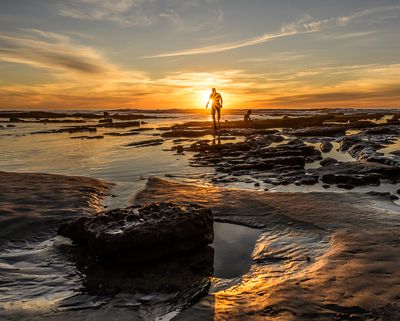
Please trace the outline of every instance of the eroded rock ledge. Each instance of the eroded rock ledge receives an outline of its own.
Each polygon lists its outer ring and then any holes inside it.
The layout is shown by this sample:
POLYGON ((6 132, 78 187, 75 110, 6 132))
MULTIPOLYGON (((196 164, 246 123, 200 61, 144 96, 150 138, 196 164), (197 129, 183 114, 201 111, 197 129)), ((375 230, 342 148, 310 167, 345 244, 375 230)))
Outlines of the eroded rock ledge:
POLYGON ((105 261, 114 262, 144 262, 153 261, 191 250, 201 248, 213 242, 214 235, 213 230, 213 216, 211 210, 201 205, 169 203, 164 202, 138 207, 130 207, 122 209, 117 209, 103 212, 93 217, 83 217, 64 224, 60 226, 58 233, 71 239, 78 244, 88 246, 94 254, 105 261))

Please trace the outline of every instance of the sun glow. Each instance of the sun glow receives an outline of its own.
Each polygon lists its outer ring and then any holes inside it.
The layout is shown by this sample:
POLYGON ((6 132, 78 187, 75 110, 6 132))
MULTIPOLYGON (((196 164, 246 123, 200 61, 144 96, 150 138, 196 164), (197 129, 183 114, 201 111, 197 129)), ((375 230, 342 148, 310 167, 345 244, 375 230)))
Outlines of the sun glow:
MULTIPOLYGON (((197 101, 200 102, 201 106, 205 106, 209 100, 209 97, 211 93, 210 90, 202 90, 197 93, 197 101)), ((210 102, 211 104, 211 99, 210 102)))

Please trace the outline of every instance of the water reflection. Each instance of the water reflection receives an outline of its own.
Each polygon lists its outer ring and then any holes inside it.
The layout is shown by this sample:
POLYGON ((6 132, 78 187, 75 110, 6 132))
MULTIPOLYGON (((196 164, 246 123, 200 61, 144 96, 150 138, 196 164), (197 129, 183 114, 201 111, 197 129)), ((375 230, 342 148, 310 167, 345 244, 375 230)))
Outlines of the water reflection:
POLYGON ((219 223, 215 222, 214 225, 214 229, 215 237, 213 245, 215 251, 214 260, 214 276, 218 278, 228 279, 241 277, 244 274, 249 271, 252 264, 252 253, 254 249, 256 241, 261 234, 260 230, 233 224, 219 223))

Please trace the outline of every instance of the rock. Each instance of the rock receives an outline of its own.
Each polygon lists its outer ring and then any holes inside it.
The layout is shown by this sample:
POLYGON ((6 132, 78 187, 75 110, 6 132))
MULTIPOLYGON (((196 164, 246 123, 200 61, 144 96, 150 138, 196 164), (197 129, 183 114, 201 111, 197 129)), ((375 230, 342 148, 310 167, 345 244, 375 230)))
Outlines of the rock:
POLYGON ((356 187, 350 184, 341 184, 337 185, 338 188, 347 189, 345 190, 350 190, 355 188, 356 187))
POLYGON ((394 201, 399 199, 399 197, 390 193, 391 192, 383 192, 369 191, 371 192, 367 192, 366 194, 380 197, 384 198, 388 200, 394 201))
POLYGON ((177 147, 176 145, 176 151, 178 154, 182 154, 184 151, 184 147, 182 145, 178 145, 177 147))
POLYGON ((11 116, 9 119, 9 122, 23 122, 25 121, 15 116, 11 116))
POLYGON ((330 157, 328 157, 326 158, 321 161, 320 160, 320 165, 323 166, 329 166, 337 163, 339 162, 335 159, 330 157))
POLYGON ((305 176, 300 180, 300 184, 303 185, 314 185, 318 183, 318 179, 312 176, 309 176, 307 175, 305 176))
POLYGON ((102 124, 109 124, 113 123, 113 119, 109 118, 104 118, 106 119, 101 119, 97 122, 99 123, 102 124))
POLYGON ((368 135, 383 135, 394 134, 398 134, 399 132, 398 127, 396 126, 378 126, 380 127, 376 127, 368 129, 367 130, 363 132, 368 135))
POLYGON ((130 132, 125 132, 121 133, 117 132, 112 132, 104 133, 104 135, 111 136, 119 137, 126 136, 133 136, 141 134, 139 132, 135 132, 129 131, 130 132))
POLYGON ((328 153, 332 150, 333 146, 333 144, 332 143, 328 141, 324 141, 320 146, 321 151, 324 153, 328 153))
POLYGON ((331 136, 344 135, 347 129, 346 127, 342 126, 337 126, 331 127, 326 126, 322 127, 310 127, 293 131, 292 134, 299 136, 309 137, 310 136, 331 136))
POLYGON ((321 177, 322 182, 329 184, 346 184, 354 186, 372 185, 376 186, 380 186, 380 179, 381 175, 374 173, 370 173, 368 174, 357 175, 355 174, 351 175, 351 174, 346 175, 342 174, 326 174, 321 177))
POLYGON ((331 186, 327 184, 323 184, 325 185, 321 186, 325 189, 327 189, 331 188, 331 186))
POLYGON ((139 121, 131 121, 129 122, 115 122, 101 124, 97 125, 97 127, 112 128, 124 128, 137 127, 141 125, 141 124, 145 124, 145 122, 139 121))
POLYGON ((161 136, 167 138, 173 138, 192 137, 200 137, 204 136, 211 135, 215 132, 214 131, 210 129, 211 130, 175 130, 168 132, 163 133, 161 136))
POLYGON ((213 215, 209 209, 199 205, 191 204, 157 203, 138 208, 132 207, 107 211, 93 217, 83 217, 60 226, 58 234, 71 238, 75 243, 86 246, 98 257, 109 262, 141 262, 154 261, 203 247, 213 242, 213 215))
POLYGON ((145 140, 131 143, 125 146, 130 147, 144 147, 160 145, 164 143, 164 140, 162 139, 152 139, 148 140, 145 140))
POLYGON ((76 133, 81 133, 86 132, 93 133, 97 132, 97 128, 92 126, 77 126, 73 127, 68 127, 57 129, 52 130, 42 131, 33 132, 32 134, 46 134, 63 133, 67 133, 71 134, 76 133))
POLYGON ((308 172, 313 175, 323 176, 328 174, 349 176, 356 175, 360 175, 379 174, 381 178, 386 179, 390 181, 395 182, 400 179, 400 168, 398 167, 385 165, 377 163, 370 163, 348 162, 344 162, 328 166, 322 167, 315 169, 309 169, 308 172))
POLYGON ((98 136, 77 136, 69 137, 72 139, 102 139, 105 137, 101 135, 96 135, 98 136))
POLYGON ((9 128, 14 128, 17 126, 9 124, 6 126, 9 128))
POLYGON ((346 152, 351 147, 355 144, 361 141, 358 137, 344 137, 340 143, 340 145, 339 150, 342 152, 346 152))
POLYGON ((398 193, 400 196, 400 189, 398 189, 397 191, 397 195, 398 193))

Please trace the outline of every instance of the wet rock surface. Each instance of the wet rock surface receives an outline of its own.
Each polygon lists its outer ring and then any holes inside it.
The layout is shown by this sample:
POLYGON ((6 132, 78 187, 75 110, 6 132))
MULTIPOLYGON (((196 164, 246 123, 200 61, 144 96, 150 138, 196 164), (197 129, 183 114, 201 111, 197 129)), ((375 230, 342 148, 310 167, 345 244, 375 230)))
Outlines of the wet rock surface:
POLYGON ((297 139, 274 146, 269 145, 279 142, 284 139, 278 135, 256 135, 247 137, 245 142, 222 144, 210 144, 205 141, 200 141, 193 144, 187 150, 197 152, 193 157, 192 166, 215 166, 216 171, 237 177, 247 175, 257 175, 260 173, 268 174, 268 180, 273 184, 280 185, 290 184, 299 181, 305 184, 313 184, 317 182, 313 177, 306 176, 305 165, 321 158, 321 153, 312 146, 306 145, 302 141, 297 139))
POLYGON ((389 208, 395 212, 377 207, 375 202, 387 199, 385 195, 342 193, 268 193, 211 187, 190 186, 154 178, 148 182, 146 189, 137 196, 137 201, 161 201, 173 198, 183 202, 195 202, 211 207, 217 220, 230 221, 249 226, 260 226, 264 231, 253 254, 253 267, 239 282, 221 290, 216 284, 211 293, 177 316, 174 320, 351 320, 396 320, 400 312, 400 307, 395 302, 400 290, 393 280, 399 273, 397 266, 399 261, 398 242, 398 208, 394 206, 389 208))
POLYGON ((222 124, 222 128, 215 132, 206 127, 210 123, 200 122, 191 122, 164 128, 162 136, 168 140, 173 138, 175 144, 179 144, 171 149, 180 153, 187 152, 192 155, 191 166, 198 167, 213 167, 218 175, 212 178, 212 183, 252 182, 250 177, 259 181, 253 181, 254 186, 260 186, 260 181, 272 186, 293 184, 298 185, 331 184, 348 189, 358 186, 377 186, 384 182, 395 183, 399 181, 400 175, 397 169, 400 163, 395 152, 387 156, 379 150, 397 141, 400 133, 400 122, 394 117, 385 121, 381 113, 367 113, 349 114, 333 112, 327 112, 326 114, 304 117, 284 117, 280 119, 263 119, 247 124, 237 121, 230 121, 222 124), (354 159, 354 162, 344 162, 334 157, 335 153, 349 154, 346 159, 354 159), (201 139, 202 135, 210 137, 212 133, 213 139, 201 139), (229 142, 229 139, 237 139, 239 142, 229 142), (357 133, 348 135, 349 130, 357 133), (195 141, 191 143, 188 138, 195 141), (316 168, 317 161, 320 166, 316 168), (338 167, 332 167, 338 163, 338 167), (343 173, 347 171, 352 174, 343 173))
POLYGON ((158 203, 139 207, 132 207, 107 211, 93 217, 83 217, 60 226, 58 233, 71 239, 78 244, 86 246, 98 257, 108 262, 143 262, 154 261, 192 250, 201 248, 213 242, 213 216, 209 209, 199 205, 190 204, 158 203))
POLYGON ((162 139, 152 139, 148 140, 145 140, 131 143, 125 146, 130 147, 144 147, 160 145, 164 143, 164 140, 162 139))

